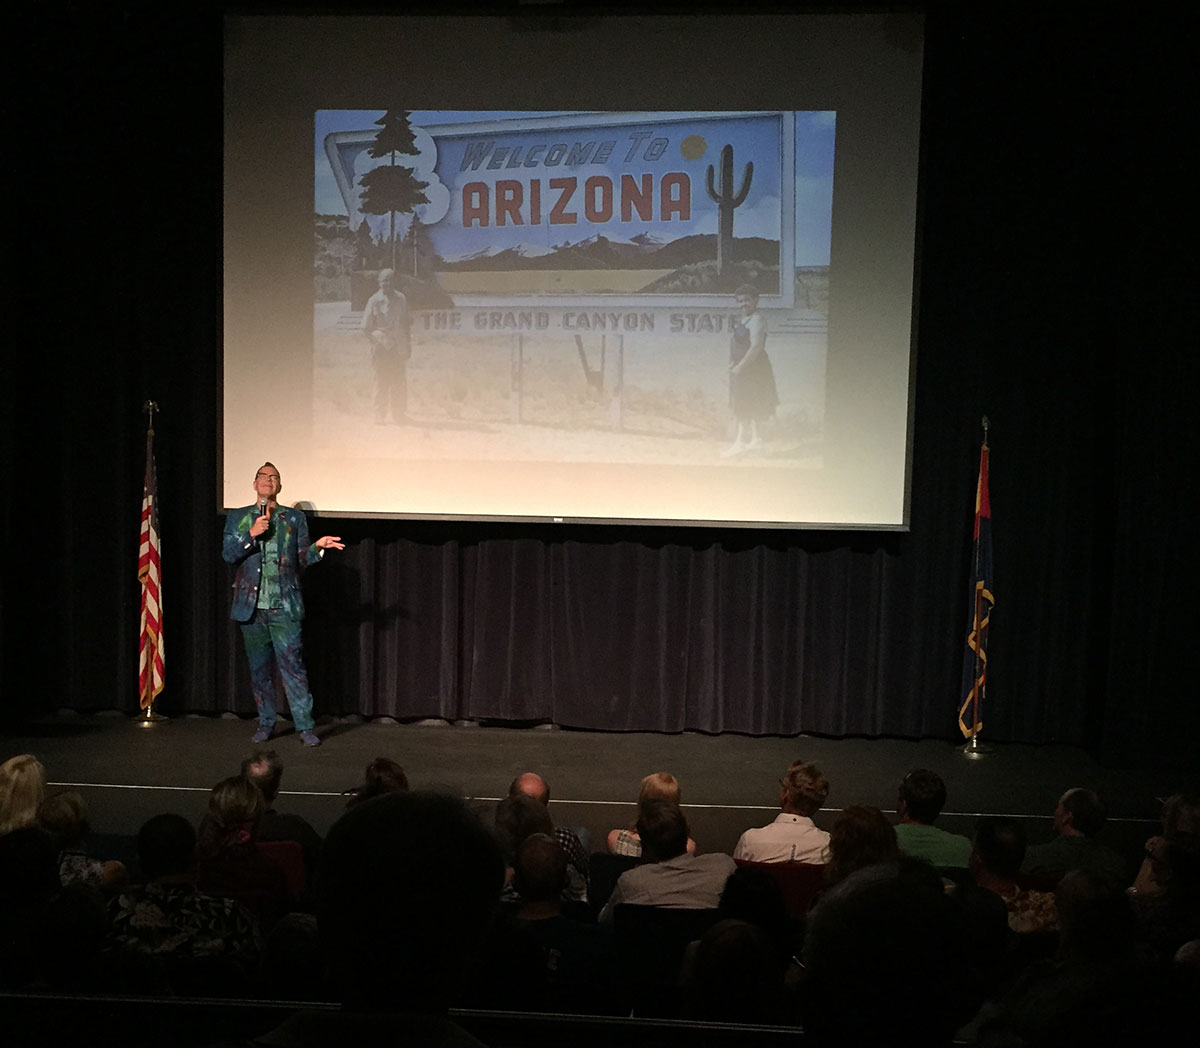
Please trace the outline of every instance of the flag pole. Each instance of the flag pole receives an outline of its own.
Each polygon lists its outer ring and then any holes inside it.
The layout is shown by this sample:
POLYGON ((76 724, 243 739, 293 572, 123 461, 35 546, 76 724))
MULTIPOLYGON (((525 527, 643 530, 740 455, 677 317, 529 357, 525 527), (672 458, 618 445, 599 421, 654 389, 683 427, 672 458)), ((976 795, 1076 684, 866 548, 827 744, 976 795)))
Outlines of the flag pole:
POLYGON ((139 582, 142 588, 139 648, 139 702, 141 713, 137 721, 139 727, 148 728, 170 719, 154 711, 153 704, 156 696, 162 685, 162 618, 160 585, 157 512, 157 483, 153 457, 154 413, 160 409, 154 400, 146 400, 142 412, 148 415, 146 446, 146 470, 144 486, 138 573, 139 582))
POLYGON ((982 440, 980 473, 978 481, 974 533, 972 574, 974 583, 973 592, 972 626, 968 636, 968 643, 973 652, 972 688, 970 694, 971 716, 971 728, 968 741, 960 750, 970 760, 982 759, 992 752, 992 748, 980 742, 979 737, 982 728, 981 709, 986 693, 986 653, 990 612, 984 608, 984 602, 994 603, 990 588, 990 554, 986 568, 983 562, 983 547, 980 519, 984 515, 990 522, 990 502, 987 490, 987 458, 989 450, 988 440, 990 424, 985 414, 982 418, 983 436, 982 440))

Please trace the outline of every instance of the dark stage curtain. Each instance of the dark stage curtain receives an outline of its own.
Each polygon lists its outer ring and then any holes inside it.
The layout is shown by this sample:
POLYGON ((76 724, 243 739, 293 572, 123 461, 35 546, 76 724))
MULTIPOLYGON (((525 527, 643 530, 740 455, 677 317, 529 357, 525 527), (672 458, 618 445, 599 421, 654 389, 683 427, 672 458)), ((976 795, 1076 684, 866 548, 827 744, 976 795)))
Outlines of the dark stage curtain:
POLYGON ((803 731, 884 733, 901 730, 903 719, 875 667, 888 661, 888 632, 881 630, 889 574, 882 551, 849 551, 828 558, 827 568, 801 548, 719 540, 680 542, 516 536, 422 541, 403 536, 367 540, 308 574, 308 652, 315 690, 371 715, 553 723, 595 729, 794 734, 803 731))
MULTIPOLYGON (((1186 67, 1178 27, 1164 16, 1003 16, 971 9, 931 14, 927 44, 911 531, 885 535, 311 520, 313 534, 341 533, 352 545, 308 573, 306 647, 318 714, 449 718, 629 730, 954 737, 966 623, 970 530, 981 415, 991 417, 996 593, 985 738, 1079 743, 1124 760, 1186 756, 1186 593, 1195 575, 1190 541, 1195 335, 1182 322, 1188 252, 1177 231, 1181 184, 1172 99, 1186 67)), ((58 708, 136 710, 137 546, 146 398, 159 401, 158 458, 162 503, 168 713, 253 712, 238 635, 228 618, 228 570, 220 560, 217 504, 221 195, 220 21, 201 14, 102 16, 73 11, 53 35, 57 80, 26 116, 70 119, 59 139, 75 163, 43 166, 18 242, 29 247, 21 366, 4 386, 7 548, 3 714, 10 720, 58 708), (122 165, 132 138, 152 134, 154 167, 134 180, 122 165)), ((51 60, 49 35, 30 60, 51 60)))
MULTIPOLYGON (((903 561, 872 536, 814 553, 790 542, 763 543, 760 536, 688 536, 690 541, 670 543, 657 534, 615 540, 600 534, 554 537, 524 533, 495 537, 482 526, 456 526, 450 538, 445 527, 328 521, 352 546, 307 572, 306 656, 319 708, 337 714, 509 722, 545 722, 590 729, 871 735, 945 733, 946 710, 933 711, 928 725, 921 691, 889 677, 880 668, 927 658, 950 667, 946 688, 957 678, 958 630, 924 634, 926 644, 942 644, 942 656, 913 653, 907 633, 886 625, 906 601, 903 561)), ((248 711, 248 685, 235 626, 225 628, 221 677, 204 709, 248 711)), ((894 534, 882 540, 894 547, 905 540, 894 534)))

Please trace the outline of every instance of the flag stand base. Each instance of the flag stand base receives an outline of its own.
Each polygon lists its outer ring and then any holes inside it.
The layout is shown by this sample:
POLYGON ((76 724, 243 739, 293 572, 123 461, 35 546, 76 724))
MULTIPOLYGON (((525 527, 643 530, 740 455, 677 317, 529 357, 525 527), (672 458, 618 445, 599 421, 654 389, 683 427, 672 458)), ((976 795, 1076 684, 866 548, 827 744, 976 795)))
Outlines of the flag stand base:
POLYGON ((161 723, 168 722, 169 718, 154 711, 153 706, 151 705, 145 708, 137 720, 137 725, 142 728, 149 728, 161 723))
POLYGON ((992 747, 979 743, 976 735, 973 735, 968 743, 964 746, 960 748, 960 751, 967 759, 976 760, 982 759, 992 753, 992 747))

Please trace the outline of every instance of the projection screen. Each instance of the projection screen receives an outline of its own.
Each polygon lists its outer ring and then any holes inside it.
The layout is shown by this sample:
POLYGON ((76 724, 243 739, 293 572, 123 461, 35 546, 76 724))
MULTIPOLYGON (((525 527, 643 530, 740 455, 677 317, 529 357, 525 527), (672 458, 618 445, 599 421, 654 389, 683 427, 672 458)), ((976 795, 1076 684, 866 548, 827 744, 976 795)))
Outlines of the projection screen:
POLYGON ((907 527, 922 28, 914 15, 542 17, 231 17, 226 20, 221 508, 246 504, 256 467, 267 459, 280 466, 286 499, 328 516, 898 529, 907 527))

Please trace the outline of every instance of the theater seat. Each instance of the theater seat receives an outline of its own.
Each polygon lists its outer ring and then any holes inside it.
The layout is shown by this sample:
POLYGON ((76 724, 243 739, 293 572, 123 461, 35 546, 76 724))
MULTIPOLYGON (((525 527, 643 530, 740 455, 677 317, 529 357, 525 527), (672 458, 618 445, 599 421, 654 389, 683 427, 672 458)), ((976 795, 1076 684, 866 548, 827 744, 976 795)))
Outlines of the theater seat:
POLYGON ((260 852, 268 857, 283 869, 289 890, 294 900, 302 899, 306 886, 306 876, 301 845, 297 841, 286 840, 284 841, 259 841, 256 846, 260 852))
POLYGON ((606 852, 593 852, 589 858, 588 881, 588 903, 593 912, 597 915, 607 902, 620 875, 640 864, 643 860, 637 856, 618 855, 606 852))
POLYGON ((1034 872, 1020 871, 1015 879, 1019 889, 1049 892, 1053 892, 1061 878, 1054 875, 1041 872, 1034 872))
POLYGON ((689 943, 701 938, 718 918, 717 909, 680 909, 623 903, 613 908, 614 933, 619 965, 633 1002, 633 1015, 640 1017, 674 1018, 678 1015, 681 996, 679 978, 684 952, 689 943))
POLYGON ((780 885, 789 914, 800 919, 808 912, 817 893, 826 885, 826 868, 824 864, 813 864, 789 862, 770 863, 745 860, 734 860, 739 867, 765 870, 780 885))

